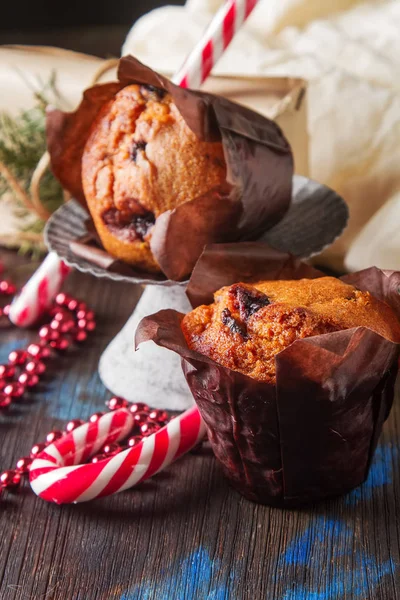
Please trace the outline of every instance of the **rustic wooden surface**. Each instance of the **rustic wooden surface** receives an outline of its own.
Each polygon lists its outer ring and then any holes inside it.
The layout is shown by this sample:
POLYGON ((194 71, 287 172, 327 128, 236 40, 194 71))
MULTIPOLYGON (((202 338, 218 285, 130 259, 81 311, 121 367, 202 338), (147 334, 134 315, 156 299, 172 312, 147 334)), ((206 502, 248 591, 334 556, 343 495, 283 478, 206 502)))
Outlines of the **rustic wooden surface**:
MULTIPOLYGON (((368 481, 359 489, 343 498, 300 511, 282 511, 252 504, 229 489, 207 447, 199 455, 189 455, 140 488, 88 504, 58 507, 36 498, 28 488, 0 503, 0 600, 259 600, 394 600, 400 597, 399 517, 400 501, 399 456, 400 409, 396 404, 384 431, 368 481)), ((33 394, 31 401, 0 417, 0 469, 9 468, 51 429, 61 427, 70 418, 85 418, 102 407, 108 395, 99 380, 96 368, 101 351, 126 320, 141 291, 124 284, 113 284, 74 273, 68 284, 69 290, 91 305, 98 314, 99 329, 84 349, 59 360, 57 373, 48 375, 41 389, 33 394)), ((3 329, 1 335, 0 362, 5 361, 10 350, 25 343, 35 334, 3 329)), ((15 279, 26 280, 29 269, 11 255, 2 253, 15 279)))

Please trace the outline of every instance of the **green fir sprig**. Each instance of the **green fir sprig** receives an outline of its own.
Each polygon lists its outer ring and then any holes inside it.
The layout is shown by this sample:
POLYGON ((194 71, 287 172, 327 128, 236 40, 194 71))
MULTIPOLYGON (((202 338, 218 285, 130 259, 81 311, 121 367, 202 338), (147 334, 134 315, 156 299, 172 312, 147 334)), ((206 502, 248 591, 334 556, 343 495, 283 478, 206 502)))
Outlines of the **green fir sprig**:
MULTIPOLYGON (((36 105, 30 109, 21 111, 16 117, 12 116, 6 112, 0 112, 0 160, 9 170, 22 188, 29 194, 29 187, 32 176, 39 161, 46 151, 45 112, 48 104, 47 93, 51 90, 52 96, 57 97, 55 85, 55 75, 53 74, 47 84, 36 90, 32 90, 36 105)), ((43 176, 40 182, 40 198, 47 211, 51 213, 59 207, 63 200, 63 191, 61 186, 49 170, 43 176)), ((0 175, 0 196, 8 191, 17 204, 16 215, 25 219, 30 212, 9 184, 6 178, 0 175)), ((44 222, 38 218, 29 220, 30 224, 22 227, 21 231, 39 235, 43 230, 44 222)), ((30 236, 21 236, 21 250, 25 252, 35 250, 34 235, 30 236)))

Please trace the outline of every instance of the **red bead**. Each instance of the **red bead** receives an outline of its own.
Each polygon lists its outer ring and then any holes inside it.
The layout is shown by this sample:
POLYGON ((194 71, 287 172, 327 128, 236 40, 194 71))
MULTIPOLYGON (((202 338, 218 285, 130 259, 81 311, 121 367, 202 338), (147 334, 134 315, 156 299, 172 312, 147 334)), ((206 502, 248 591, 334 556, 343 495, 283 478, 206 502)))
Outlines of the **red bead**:
POLYGON ((8 408, 11 404, 12 403, 12 399, 11 396, 8 396, 3 393, 0 393, 0 409, 4 409, 8 408))
POLYGON ((46 340, 51 339, 52 333, 53 333, 50 327, 48 326, 43 326, 39 331, 39 335, 42 339, 46 340))
POLYGON ((20 472, 19 474, 16 470, 8 470, 1 473, 0 478, 0 486, 1 486, 9 490, 17 489, 20 484, 21 478, 20 472))
POLYGON ((134 436, 130 438, 129 438, 127 442, 128 447, 132 447, 137 446, 141 441, 142 443, 142 437, 140 436, 134 436))
POLYGON ((2 391, 7 384, 8 383, 7 380, 3 379, 0 379, 0 391, 2 391))
POLYGON ((46 346, 42 346, 38 344, 33 343, 28 346, 27 351, 31 356, 39 359, 40 358, 45 359, 43 358, 48 358, 51 354, 51 349, 46 346))
POLYGON ((75 328, 75 324, 74 320, 70 319, 71 320, 66 320, 60 323, 60 329, 61 333, 68 333, 74 330, 75 328))
POLYGON ((65 429, 67 433, 68 432, 69 433, 73 431, 84 423, 84 421, 79 419, 76 419, 69 421, 65 429))
POLYGON ((92 423, 94 423, 98 421, 105 413, 103 412, 97 412, 90 416, 89 421, 92 423))
POLYGON ((46 442, 49 444, 51 444, 62 437, 63 437, 64 433, 64 432, 58 430, 54 430, 54 431, 49 432, 46 437, 46 442))
POLYGON ((96 322, 92 320, 87 320, 86 326, 86 330, 89 331, 94 331, 96 328, 96 322))
POLYGON ((48 444, 42 443, 36 443, 32 448, 30 453, 30 457, 33 459, 35 458, 42 452, 46 449, 47 445, 48 444))
POLYGON ((87 310, 87 308, 83 309, 79 309, 76 314, 77 319, 79 320, 81 319, 94 320, 95 316, 94 311, 90 310, 87 310))
POLYGON ((10 365, 0 365, 0 378, 7 379, 13 378, 15 374, 15 367, 10 365))
POLYGON ((14 284, 13 284, 9 281, 5 280, 1 280, 0 283, 0 293, 2 293, 6 295, 11 295, 15 294, 16 290, 16 288, 14 284))
POLYGON ((101 453, 108 456, 117 454, 118 453, 122 450, 120 446, 118 444, 114 443, 109 443, 111 444, 107 444, 102 448, 101 453))
POLYGON ((62 322, 63 321, 70 318, 70 316, 68 312, 62 309, 58 308, 56 308, 51 312, 51 316, 52 316, 54 320, 62 322))
POLYGON ((128 405, 128 401, 121 397, 114 396, 107 401, 106 400, 106 405, 109 409, 111 411, 126 407, 128 405))
POLYGON ((17 350, 10 352, 10 353, 8 357, 9 362, 14 365, 22 365, 26 362, 27 358, 27 352, 22 350, 17 350))
POLYGON ((141 434, 145 437, 151 435, 160 429, 160 427, 156 422, 152 421, 149 421, 141 425, 140 430, 141 430, 141 434))
POLYGON ((41 375, 45 372, 47 367, 45 363, 41 361, 29 361, 25 366, 25 371, 30 374, 41 375))
POLYGON ((79 319, 77 322, 77 327, 84 330, 86 329, 87 323, 86 319, 79 319))
POLYGON ((67 306, 70 311, 75 311, 77 308, 79 303, 76 299, 72 299, 68 302, 67 306))
POLYGON ((167 412, 165 411, 153 409, 149 414, 149 419, 156 421, 158 423, 164 423, 168 421, 169 420, 169 416, 167 412))
POLYGON ((53 319, 50 323, 50 328, 53 330, 59 330, 61 327, 61 322, 55 319, 53 319))
POLYGON ((84 342, 87 338, 87 333, 83 330, 78 330, 74 336, 74 341, 75 341, 79 343, 84 342))
POLYGON ((98 454, 92 458, 91 461, 93 463, 97 463, 103 460, 110 458, 111 457, 104 454, 98 454))
POLYGON ((5 305, 2 310, 4 315, 8 317, 10 310, 10 305, 5 305))
POLYGON ((77 307, 77 312, 82 311, 87 311, 88 309, 86 303, 82 302, 80 302, 77 307))
POLYGON ((60 306, 67 305, 70 300, 70 299, 67 295, 63 293, 58 293, 55 299, 56 304, 57 304, 60 306))
POLYGON ((149 412, 150 410, 149 406, 147 404, 141 403, 133 403, 129 405, 129 409, 131 413, 144 412, 149 412))
POLYGON ((31 374, 24 372, 22 373, 21 373, 18 379, 19 383, 27 387, 34 387, 39 383, 39 379, 38 375, 34 374, 31 374))
POLYGON ((16 470, 20 473, 26 473, 28 472, 33 460, 31 457, 21 457, 17 462, 16 466, 16 470))
POLYGON ((141 425, 141 424, 146 422, 147 421, 149 416, 147 412, 138 412, 134 414, 134 422, 137 424, 141 425))
POLYGON ((70 347, 71 343, 68 339, 64 338, 60 338, 59 340, 51 341, 50 341, 49 345, 54 349, 60 351, 65 351, 70 347))
POLYGON ((24 394, 25 390, 25 386, 22 384, 18 382, 14 382, 7 385, 6 385, 4 389, 4 393, 6 396, 10 396, 13 398, 19 398, 24 394))

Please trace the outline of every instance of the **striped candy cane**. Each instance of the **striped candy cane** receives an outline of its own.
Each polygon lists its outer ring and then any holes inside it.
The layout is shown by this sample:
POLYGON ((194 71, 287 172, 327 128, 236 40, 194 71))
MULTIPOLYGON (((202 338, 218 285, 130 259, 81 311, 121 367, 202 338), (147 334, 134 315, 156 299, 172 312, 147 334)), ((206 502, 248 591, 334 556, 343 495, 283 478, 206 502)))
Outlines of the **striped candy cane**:
POLYGON ((186 60, 182 67, 173 78, 174 82, 181 87, 197 89, 206 79, 210 73, 213 67, 222 55, 234 36, 251 13, 259 0, 227 0, 216 14, 206 31, 204 35, 186 60))
POLYGON ((165 468, 195 446, 205 436, 205 427, 197 408, 193 407, 171 421, 163 428, 146 438, 136 446, 97 463, 79 464, 87 460, 106 444, 116 442, 128 436, 134 424, 134 418, 128 409, 122 409, 106 414, 93 423, 86 423, 49 446, 33 461, 30 470, 30 481, 33 491, 43 499, 57 504, 82 502, 117 493, 132 487, 149 478, 165 468))
POLYGON ((26 327, 32 325, 36 321, 49 309, 71 269, 52 251, 47 257, 22 289, 18 297, 15 298, 10 308, 9 317, 13 324, 20 327, 26 327))

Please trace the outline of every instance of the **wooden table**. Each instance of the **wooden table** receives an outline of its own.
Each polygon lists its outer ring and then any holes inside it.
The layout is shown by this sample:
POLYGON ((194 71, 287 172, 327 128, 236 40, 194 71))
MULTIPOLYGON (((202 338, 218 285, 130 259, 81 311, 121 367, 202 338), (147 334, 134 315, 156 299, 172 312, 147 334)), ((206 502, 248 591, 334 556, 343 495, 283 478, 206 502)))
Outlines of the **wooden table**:
MULTIPOLYGON (((396 403, 385 429, 367 482, 348 496, 301 511, 282 511, 250 503, 229 488, 208 448, 196 455, 189 455, 142 486, 113 497, 85 504, 59 507, 36 498, 28 487, 0 502, 0 600, 9 600, 365 600, 393 600, 400 598, 399 515, 400 506, 399 431, 400 408, 396 403)), ((99 380, 96 367, 101 352, 129 315, 141 291, 125 284, 115 284, 74 273, 68 283, 68 289, 95 309, 98 316, 98 329, 86 346, 59 359, 57 371, 49 374, 31 400, 0 416, 0 469, 9 468, 51 429, 60 428, 71 418, 85 418, 103 407, 108 394, 99 380)), ((3 329, 0 362, 6 361, 9 351, 19 347, 35 337, 35 333, 3 329)), ((25 281, 31 268, 11 254, 3 253, 13 278, 25 281)))

